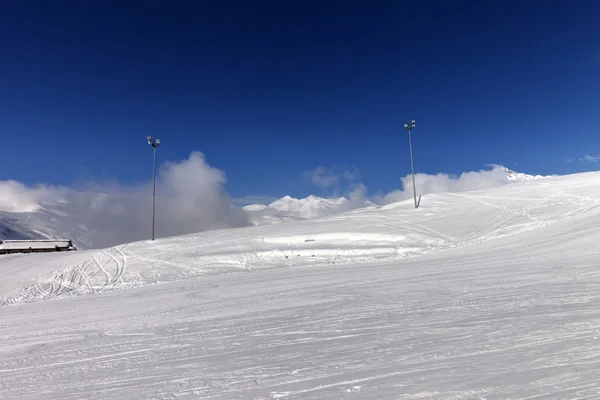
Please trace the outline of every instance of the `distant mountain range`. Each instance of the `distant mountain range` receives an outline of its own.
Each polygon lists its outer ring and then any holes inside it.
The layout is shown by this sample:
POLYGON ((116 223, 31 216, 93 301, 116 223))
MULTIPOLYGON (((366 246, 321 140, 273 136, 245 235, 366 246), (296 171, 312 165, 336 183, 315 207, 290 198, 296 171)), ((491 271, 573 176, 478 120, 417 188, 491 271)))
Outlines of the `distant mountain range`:
POLYGON ((263 225, 273 223, 312 219, 351 210, 351 209, 375 206, 375 203, 368 200, 358 204, 351 204, 347 198, 343 197, 328 199, 311 195, 305 198, 299 199, 288 196, 286 196, 267 205, 256 204, 243 207, 249 216, 254 225, 263 225))

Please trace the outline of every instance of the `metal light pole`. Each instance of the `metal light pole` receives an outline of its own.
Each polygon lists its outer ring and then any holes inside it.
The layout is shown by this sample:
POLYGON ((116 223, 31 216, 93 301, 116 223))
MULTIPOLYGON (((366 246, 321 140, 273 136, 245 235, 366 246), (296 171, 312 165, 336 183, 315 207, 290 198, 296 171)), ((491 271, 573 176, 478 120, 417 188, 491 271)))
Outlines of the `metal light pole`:
POLYGON ((154 151, 153 172, 153 192, 152 215, 152 233, 151 240, 155 240, 155 206, 156 184, 156 151, 160 144, 160 139, 154 138, 147 136, 147 140, 148 144, 152 146, 154 151))
POLYGON ((418 208, 416 193, 415 175, 414 170, 414 166, 412 150, 412 146, 411 131, 415 126, 415 120, 413 120, 409 123, 404 124, 405 129, 408 131, 409 141, 410 155, 411 163, 412 175, 413 189, 415 208, 418 208))

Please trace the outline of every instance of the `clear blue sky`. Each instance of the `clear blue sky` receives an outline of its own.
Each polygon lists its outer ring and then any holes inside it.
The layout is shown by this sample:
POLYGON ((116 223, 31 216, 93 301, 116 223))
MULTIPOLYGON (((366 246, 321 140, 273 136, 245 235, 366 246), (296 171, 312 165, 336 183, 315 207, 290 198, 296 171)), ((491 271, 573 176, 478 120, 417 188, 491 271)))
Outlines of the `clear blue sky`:
POLYGON ((59 1, 4 1, 0 6, 0 133, 1 137, 0 180, 13 179, 26 183, 69 184, 80 179, 115 179, 126 184, 151 178, 151 150, 145 142, 145 135, 159 136, 164 144, 159 153, 161 160, 184 159, 195 149, 204 152, 210 164, 227 172, 230 195, 240 197, 256 194, 304 196, 316 191, 301 177, 304 171, 343 163, 357 167, 370 191, 387 191, 399 187, 399 178, 410 172, 407 137, 401 125, 412 118, 417 120, 414 139, 416 169, 428 173, 456 173, 483 168, 485 163, 501 163, 524 172, 542 174, 578 172, 598 168, 598 163, 577 161, 580 157, 600 154, 600 2, 594 1, 302 1, 59 1))

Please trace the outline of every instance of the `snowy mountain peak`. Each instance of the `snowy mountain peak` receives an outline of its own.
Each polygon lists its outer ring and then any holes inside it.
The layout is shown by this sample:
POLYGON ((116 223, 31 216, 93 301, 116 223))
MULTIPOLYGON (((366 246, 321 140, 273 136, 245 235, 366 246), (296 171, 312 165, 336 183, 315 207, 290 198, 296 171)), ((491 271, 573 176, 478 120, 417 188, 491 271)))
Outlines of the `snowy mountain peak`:
POLYGON ((501 166, 501 167, 506 174, 509 181, 515 182, 522 181, 526 181, 536 179, 543 178, 543 176, 537 175, 536 176, 528 174, 520 173, 503 166, 501 166))
POLYGON ((298 214, 297 217, 304 218, 313 218, 323 213, 322 211, 329 209, 334 208, 346 203, 348 200, 343 197, 335 199, 328 199, 322 198, 312 195, 308 196, 308 197, 301 199, 294 198, 290 196, 286 196, 271 203, 268 207, 276 210, 292 214, 298 214))
MULTIPOLYGON (((248 214, 255 225, 262 225, 280 222, 284 222, 310 219, 322 217, 344 211, 348 211, 352 208, 348 199, 344 197, 334 198, 324 198, 313 195, 299 199, 287 195, 265 206, 256 204, 245 206, 244 209, 248 214)), ((370 202, 365 202, 365 206, 374 205, 370 202)))

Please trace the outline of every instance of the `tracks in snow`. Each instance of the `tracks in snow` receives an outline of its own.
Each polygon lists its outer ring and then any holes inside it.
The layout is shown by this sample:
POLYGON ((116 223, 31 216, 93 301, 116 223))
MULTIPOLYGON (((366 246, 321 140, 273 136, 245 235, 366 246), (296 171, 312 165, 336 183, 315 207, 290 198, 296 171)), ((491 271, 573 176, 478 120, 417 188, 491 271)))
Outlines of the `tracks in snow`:
MULTIPOLYGON (((514 191, 448 193, 450 209, 434 201, 425 214, 415 215, 399 208, 395 211, 382 210, 381 214, 363 213, 353 214, 325 221, 292 225, 281 225, 282 229, 272 230, 267 229, 231 231, 166 240, 150 250, 145 243, 121 246, 73 256, 66 254, 62 262, 45 266, 43 274, 58 270, 42 281, 18 281, 0 294, 0 305, 41 300, 71 294, 94 293, 126 286, 137 286, 143 278, 145 284, 161 283, 202 276, 280 268, 349 263, 360 263, 416 257, 458 247, 462 247, 540 228, 589 211, 600 205, 600 189, 589 188, 584 184, 565 186, 540 183, 534 191, 521 187, 514 191), (456 221, 445 222, 437 213, 449 210, 456 221), (135 279, 122 279, 130 259, 129 275, 135 279), (87 258, 73 265, 71 260, 87 258), (466 228, 455 225, 465 223, 466 228)), ((26 266, 36 270, 41 258, 26 266)))
POLYGON ((127 267, 127 257, 121 248, 123 245, 96 252, 88 259, 80 263, 69 266, 62 272, 56 270, 50 278, 38 283, 23 288, 0 299, 0 306, 10 305, 15 303, 32 302, 53 298, 86 293, 96 293, 116 288, 123 283, 123 276, 127 267))
MULTIPOLYGON (((504 200, 500 198, 462 193, 451 193, 455 196, 461 197, 482 205, 499 210, 500 214, 493 217, 488 227, 474 232, 459 244, 462 245, 486 241, 491 239, 537 229, 593 209, 600 206, 600 201, 590 196, 567 193, 559 187, 548 184, 540 185, 548 191, 547 195, 540 198, 523 207, 509 208, 492 200, 504 200), (565 212, 552 215, 543 214, 539 211, 564 203, 570 204, 570 207, 559 207, 565 212), (521 223, 507 223, 508 219, 522 219, 521 223)), ((525 201, 530 199, 521 199, 525 201)))

